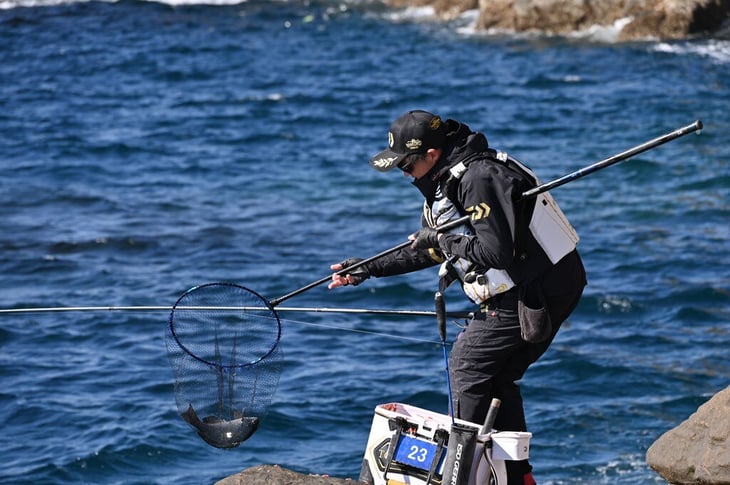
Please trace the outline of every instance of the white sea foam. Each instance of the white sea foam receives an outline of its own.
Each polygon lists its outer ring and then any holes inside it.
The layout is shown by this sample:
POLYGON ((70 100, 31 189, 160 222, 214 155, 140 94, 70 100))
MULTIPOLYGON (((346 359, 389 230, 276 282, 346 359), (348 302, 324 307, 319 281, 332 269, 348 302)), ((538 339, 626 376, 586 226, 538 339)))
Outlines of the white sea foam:
POLYGON ((472 10, 468 10, 462 13, 456 21, 456 29, 459 34, 466 35, 473 35, 476 31, 476 27, 479 15, 478 9, 474 9, 472 10))
POLYGON ((610 25, 593 25, 584 30, 576 31, 570 34, 570 37, 577 38, 584 38, 593 41, 598 42, 613 43, 617 41, 620 34, 624 27, 630 23, 633 19, 633 17, 625 17, 615 21, 610 25))
MULTIPOLYGON (((27 7, 46 7, 69 4, 82 3, 88 2, 93 0, 0 0, 0 9, 9 9, 27 7)), ((166 4, 172 6, 188 6, 195 5, 224 6, 244 4, 250 0, 143 0, 149 2, 166 4)), ((358 0, 347 0, 334 9, 342 11, 347 9, 346 3, 358 0)), ((285 3, 291 0, 271 0, 273 4, 281 3, 285 3)), ((118 0, 95 0, 98 1, 106 1, 110 3, 114 3, 118 0)), ((419 12, 407 13, 412 16, 415 13, 414 18, 418 16, 419 12)))
POLYGON ((46 7, 74 3, 81 3, 89 0, 0 0, 0 10, 6 10, 23 7, 27 8, 38 7, 46 7))
MULTIPOLYGON (((85 3, 92 0, 0 0, 0 10, 7 10, 15 8, 20 8, 49 7, 61 5, 80 3, 85 3)), ((173 6, 192 5, 207 5, 216 6, 235 5, 247 2, 249 0, 146 0, 154 2, 161 3, 173 6)), ((100 0, 115 3, 117 0, 100 0)))
POLYGON ((206 5, 213 6, 221 6, 236 5, 245 3, 249 0, 145 0, 160 3, 172 6, 206 5))
POLYGON ((462 25, 457 26, 457 30, 460 34, 470 36, 510 36, 518 38, 553 37, 566 37, 576 39, 583 39, 596 42, 608 43, 612 43, 616 42, 622 30, 633 18, 629 17, 619 19, 610 25, 593 25, 585 29, 558 35, 536 30, 523 32, 500 28, 492 28, 479 31, 476 27, 479 14, 477 10, 472 10, 464 13, 460 18, 462 25))
POLYGON ((675 43, 661 42, 653 46, 653 51, 679 55, 697 55, 710 58, 724 64, 730 62, 730 40, 718 39, 709 39, 700 41, 675 43))
POLYGON ((386 20, 396 23, 398 23, 432 21, 437 21, 438 17, 434 8, 429 6, 421 6, 419 7, 407 7, 402 9, 390 10, 386 11, 382 16, 386 20))

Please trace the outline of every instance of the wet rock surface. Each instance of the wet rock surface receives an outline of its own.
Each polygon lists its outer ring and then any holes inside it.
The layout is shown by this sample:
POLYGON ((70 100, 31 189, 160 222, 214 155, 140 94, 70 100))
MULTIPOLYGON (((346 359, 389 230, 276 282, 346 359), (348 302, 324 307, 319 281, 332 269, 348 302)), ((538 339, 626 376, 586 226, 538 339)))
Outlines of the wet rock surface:
POLYGON ((647 464, 668 482, 675 484, 730 484, 730 386, 715 395, 686 420, 657 439, 647 452, 646 456, 647 464))
POLYGON ((361 483, 355 480, 331 477, 324 475, 317 475, 303 474, 275 465, 261 465, 252 467, 218 481, 215 485, 356 485, 361 483))

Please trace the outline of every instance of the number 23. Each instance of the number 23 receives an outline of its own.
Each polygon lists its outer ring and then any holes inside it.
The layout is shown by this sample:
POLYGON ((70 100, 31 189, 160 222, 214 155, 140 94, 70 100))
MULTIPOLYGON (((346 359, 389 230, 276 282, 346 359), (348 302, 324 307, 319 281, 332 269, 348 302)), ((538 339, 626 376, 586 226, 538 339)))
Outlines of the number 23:
POLYGON ((408 454, 408 458, 422 463, 426 461, 428 452, 427 448, 421 448, 413 444, 410 449, 410 453, 408 454))

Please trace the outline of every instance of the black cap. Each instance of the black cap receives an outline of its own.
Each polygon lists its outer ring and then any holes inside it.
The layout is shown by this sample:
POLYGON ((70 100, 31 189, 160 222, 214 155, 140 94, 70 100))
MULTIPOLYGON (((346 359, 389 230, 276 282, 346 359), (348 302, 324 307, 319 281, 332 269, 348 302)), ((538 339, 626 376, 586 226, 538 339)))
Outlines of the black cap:
POLYGON ((442 148, 446 135, 446 127, 439 116, 426 111, 414 110, 406 113, 394 121, 388 134, 388 148, 379 153, 371 158, 370 165, 377 170, 383 172, 388 171, 397 166, 406 156, 416 153, 426 153, 429 148, 442 148))

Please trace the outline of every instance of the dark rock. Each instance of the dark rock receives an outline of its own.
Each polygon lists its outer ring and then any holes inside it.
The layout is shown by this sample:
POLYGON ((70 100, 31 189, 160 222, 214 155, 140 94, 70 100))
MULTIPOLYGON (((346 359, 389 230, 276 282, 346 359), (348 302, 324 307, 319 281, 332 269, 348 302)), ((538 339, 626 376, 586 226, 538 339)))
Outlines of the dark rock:
POLYGON ((675 428, 662 435, 648 450, 646 456, 647 464, 666 480, 674 484, 730 484, 730 386, 715 395, 685 421, 675 428))
POLYGON ((349 479, 335 478, 324 475, 310 475, 298 473, 276 465, 261 465, 246 469, 236 474, 218 481, 215 485, 357 485, 359 482, 349 479))

